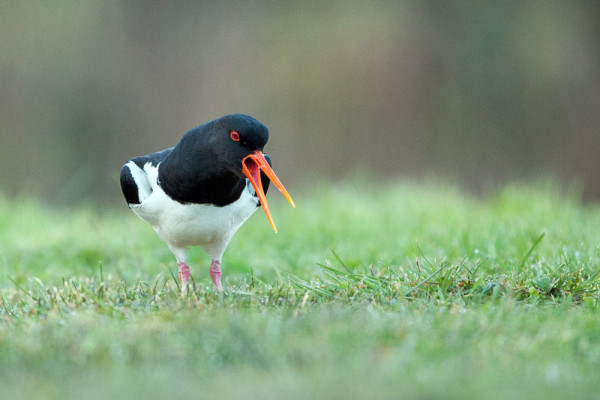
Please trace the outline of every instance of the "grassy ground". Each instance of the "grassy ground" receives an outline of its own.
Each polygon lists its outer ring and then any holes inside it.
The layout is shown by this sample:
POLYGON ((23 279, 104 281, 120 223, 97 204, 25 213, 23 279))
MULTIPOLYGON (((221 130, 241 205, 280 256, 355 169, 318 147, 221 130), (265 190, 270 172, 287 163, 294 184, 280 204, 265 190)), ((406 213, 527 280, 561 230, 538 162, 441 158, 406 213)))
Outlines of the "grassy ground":
POLYGON ((600 385, 600 290, 600 207, 581 204, 576 195, 559 194, 550 184, 509 186, 487 197, 478 199, 450 186, 399 184, 367 191, 361 182, 295 195, 296 211, 271 194, 272 209, 280 234, 273 234, 263 214, 258 211, 234 238, 224 258, 224 294, 214 292, 208 273, 209 258, 197 249, 191 255, 194 288, 185 299, 178 296, 175 260, 150 227, 126 210, 99 211, 91 207, 62 210, 50 209, 26 199, 0 202, 0 399, 124 398, 250 398, 265 399, 342 398, 498 399, 596 398, 600 385))

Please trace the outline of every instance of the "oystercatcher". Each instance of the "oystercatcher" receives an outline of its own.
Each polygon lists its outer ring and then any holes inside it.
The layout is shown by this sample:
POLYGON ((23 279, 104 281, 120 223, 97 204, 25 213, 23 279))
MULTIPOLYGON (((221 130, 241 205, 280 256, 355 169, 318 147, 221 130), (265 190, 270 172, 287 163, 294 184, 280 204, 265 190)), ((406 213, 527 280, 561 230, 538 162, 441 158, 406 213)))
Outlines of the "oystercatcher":
POLYGON ((277 232, 265 197, 270 179, 291 204, 295 207, 290 196, 271 168, 270 158, 262 152, 269 136, 267 127, 249 115, 231 114, 201 125, 185 133, 175 147, 129 160, 121 169, 120 180, 122 191, 130 209, 143 220, 149 223, 170 249, 177 261, 182 293, 186 292, 191 270, 187 263, 187 251, 190 246, 200 246, 211 256, 210 275, 217 289, 221 291, 221 258, 233 235, 261 204, 272 229, 277 232))

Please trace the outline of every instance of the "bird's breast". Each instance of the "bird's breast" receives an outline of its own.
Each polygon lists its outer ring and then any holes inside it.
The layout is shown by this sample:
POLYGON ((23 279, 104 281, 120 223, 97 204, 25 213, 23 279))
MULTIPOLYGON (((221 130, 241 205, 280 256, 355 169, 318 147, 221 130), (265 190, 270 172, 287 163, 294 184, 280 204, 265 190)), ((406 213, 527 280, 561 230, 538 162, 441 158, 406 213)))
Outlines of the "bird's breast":
POLYGON ((227 242, 239 228, 257 209, 257 200, 249 190, 243 190, 239 199, 228 205, 220 207, 210 204, 181 203, 173 200, 157 185, 151 196, 138 208, 132 208, 137 215, 151 224, 162 239, 169 244, 176 247, 184 247, 197 245, 205 247, 212 243, 227 242))

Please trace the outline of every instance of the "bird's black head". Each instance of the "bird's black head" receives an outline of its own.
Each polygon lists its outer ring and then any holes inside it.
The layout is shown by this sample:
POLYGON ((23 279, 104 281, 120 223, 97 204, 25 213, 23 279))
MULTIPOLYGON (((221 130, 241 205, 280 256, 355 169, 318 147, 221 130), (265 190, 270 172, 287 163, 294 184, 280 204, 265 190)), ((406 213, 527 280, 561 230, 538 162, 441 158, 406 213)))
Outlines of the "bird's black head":
POLYGON ((264 146, 267 142, 269 137, 268 129, 261 123, 252 117, 241 114, 232 114, 213 121, 214 126, 212 130, 211 141, 211 146, 221 161, 229 166, 229 169, 237 175, 247 178, 254 188, 267 217, 272 227, 276 231, 267 203, 261 177, 261 173, 268 177, 293 206, 294 204, 286 189, 276 176, 269 163, 262 152, 264 146))
POLYGON ((252 117, 242 114, 232 114, 220 118, 195 128, 187 132, 162 163, 159 172, 159 179, 164 191, 175 200, 182 202, 210 203, 220 205, 226 205, 238 198, 245 185, 245 178, 251 183, 273 229, 275 229, 265 197, 265 190, 262 184, 261 174, 265 175, 293 205, 293 201, 275 174, 262 151, 269 138, 268 128, 252 117))
POLYGON ((254 118, 243 114, 232 114, 220 118, 211 122, 209 144, 219 161, 227 165, 230 170, 240 177, 243 176, 242 167, 242 160, 249 155, 258 151, 262 151, 269 138, 269 133, 267 127, 254 118))

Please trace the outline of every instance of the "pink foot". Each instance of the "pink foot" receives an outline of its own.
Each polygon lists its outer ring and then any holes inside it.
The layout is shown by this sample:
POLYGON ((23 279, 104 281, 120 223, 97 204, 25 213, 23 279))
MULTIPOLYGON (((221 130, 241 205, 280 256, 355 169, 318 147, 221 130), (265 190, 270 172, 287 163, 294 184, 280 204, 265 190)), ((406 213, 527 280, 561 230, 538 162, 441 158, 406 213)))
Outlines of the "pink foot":
POLYGON ((187 290, 187 286, 190 276, 191 276, 190 269, 186 262, 179 262, 178 265, 178 273, 180 280, 182 293, 185 293, 187 290))
POLYGON ((209 269, 209 273, 215 285, 220 292, 222 290, 221 283, 221 274, 222 276, 221 270, 220 261, 216 260, 213 260, 209 269))

